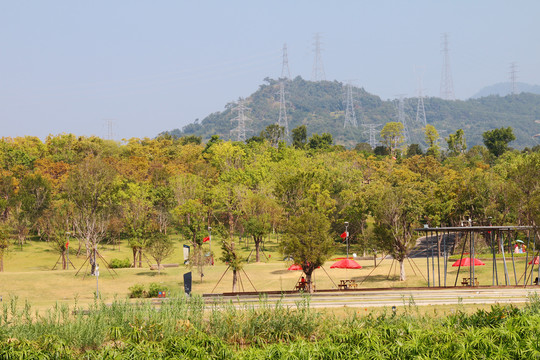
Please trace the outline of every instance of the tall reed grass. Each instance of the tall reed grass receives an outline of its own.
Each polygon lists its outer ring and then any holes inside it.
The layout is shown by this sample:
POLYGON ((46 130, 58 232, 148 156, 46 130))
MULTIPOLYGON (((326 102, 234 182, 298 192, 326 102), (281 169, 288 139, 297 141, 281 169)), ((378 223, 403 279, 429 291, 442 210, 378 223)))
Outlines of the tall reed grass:
POLYGON ((43 313, 35 313, 28 302, 21 303, 15 296, 2 304, 0 320, 0 359, 52 358, 57 359, 87 358, 92 359, 148 359, 382 359, 527 359, 540 358, 540 297, 534 293, 523 308, 507 305, 494 305, 489 311, 481 310, 469 315, 461 309, 447 316, 435 317, 421 313, 412 298, 404 301, 398 312, 388 310, 376 315, 360 315, 353 310, 347 318, 336 318, 331 315, 322 315, 309 306, 309 297, 304 298, 291 308, 281 302, 271 303, 263 296, 256 304, 237 306, 233 302, 217 301, 208 304, 200 297, 177 296, 166 300, 158 307, 149 302, 130 302, 126 300, 116 300, 110 305, 97 300, 90 307, 83 309, 76 306, 57 305, 43 313))

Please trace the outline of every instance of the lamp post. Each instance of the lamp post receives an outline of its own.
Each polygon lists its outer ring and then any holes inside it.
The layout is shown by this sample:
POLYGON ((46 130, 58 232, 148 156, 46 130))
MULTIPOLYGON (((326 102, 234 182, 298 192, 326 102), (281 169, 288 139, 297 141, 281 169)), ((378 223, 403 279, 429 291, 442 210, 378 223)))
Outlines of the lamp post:
POLYGON ((348 260, 349 252, 349 235, 348 230, 349 222, 345 222, 344 225, 345 223, 346 236, 347 252, 347 258, 348 260))

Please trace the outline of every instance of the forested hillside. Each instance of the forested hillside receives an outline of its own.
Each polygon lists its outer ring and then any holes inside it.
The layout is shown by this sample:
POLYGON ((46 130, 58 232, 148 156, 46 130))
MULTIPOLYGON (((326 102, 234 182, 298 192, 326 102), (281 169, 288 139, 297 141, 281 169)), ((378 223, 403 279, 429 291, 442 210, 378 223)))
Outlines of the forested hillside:
MULTIPOLYGON (((383 100, 379 97, 368 93, 363 88, 353 88, 353 95, 358 128, 344 128, 346 103, 346 92, 344 84, 336 81, 311 82, 298 77, 285 83, 287 113, 290 130, 300 125, 306 125, 308 134, 329 132, 337 143, 352 149, 358 142, 368 142, 369 136, 361 124, 379 124, 378 131, 386 122, 397 121, 397 101, 383 100)), ((510 146, 521 149, 539 144, 531 135, 540 133, 540 124, 534 122, 540 119, 540 95, 524 93, 504 97, 492 96, 464 101, 449 101, 438 98, 424 98, 427 123, 436 127, 442 137, 446 137, 460 128, 464 130, 469 146, 482 145, 482 133, 495 128, 511 126, 517 139, 510 146)), ((264 85, 245 100, 245 104, 250 110, 245 113, 253 121, 246 126, 251 130, 247 137, 257 135, 269 125, 277 123, 280 109, 279 96, 279 81, 267 78, 264 85)), ((234 111, 235 103, 228 103, 222 112, 213 113, 202 120, 168 132, 175 136, 197 135, 207 139, 216 134, 226 139, 230 139, 230 132, 237 124, 232 120, 239 115, 234 111)), ((418 98, 405 99, 404 108, 411 139, 408 143, 418 143, 425 147, 423 125, 416 121, 418 98)))

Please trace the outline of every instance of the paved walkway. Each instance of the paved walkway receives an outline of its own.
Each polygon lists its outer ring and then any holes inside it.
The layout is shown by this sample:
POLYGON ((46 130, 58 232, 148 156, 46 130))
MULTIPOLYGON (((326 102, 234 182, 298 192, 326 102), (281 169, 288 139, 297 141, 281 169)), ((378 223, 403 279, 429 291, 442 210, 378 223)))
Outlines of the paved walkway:
MULTIPOLYGON (((337 292, 316 293, 311 295, 310 306, 318 308, 353 307, 386 307, 410 305, 448 305, 471 304, 521 303, 528 302, 528 296, 532 293, 540 294, 540 287, 516 288, 506 288, 502 287, 492 288, 458 288, 410 289, 401 289, 337 292)), ((216 296, 204 297, 207 305, 233 302, 236 306, 251 306, 258 307, 261 302, 258 295, 243 295, 226 297, 216 296)), ((279 301, 285 305, 294 306, 304 298, 299 294, 287 294, 285 295, 268 295, 266 299, 270 304, 279 301)))

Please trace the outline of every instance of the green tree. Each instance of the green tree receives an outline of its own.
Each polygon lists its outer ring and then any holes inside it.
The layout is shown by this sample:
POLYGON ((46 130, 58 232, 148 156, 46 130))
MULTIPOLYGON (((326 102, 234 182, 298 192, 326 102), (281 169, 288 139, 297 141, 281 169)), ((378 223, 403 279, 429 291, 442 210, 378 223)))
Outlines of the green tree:
POLYGON ((232 292, 236 292, 236 288, 238 280, 238 273, 242 270, 243 266, 243 261, 237 252, 235 248, 235 243, 231 240, 224 239, 221 246, 222 250, 222 255, 220 260, 226 263, 232 271, 233 275, 232 292))
POLYGON ((322 133, 322 135, 319 135, 315 133, 314 132, 308 141, 307 146, 310 149, 329 149, 330 147, 333 143, 333 138, 331 134, 329 133, 322 133))
POLYGON ((379 247, 394 257, 400 264, 400 280, 405 282, 406 278, 404 262, 409 252, 414 245, 416 240, 413 236, 413 229, 419 225, 419 220, 423 212, 423 191, 415 183, 402 179, 403 184, 391 186, 382 182, 371 187, 373 188, 371 204, 372 212, 375 222, 374 227, 374 231, 379 247))
POLYGON ((428 145, 428 149, 426 151, 426 155, 430 155, 436 157, 436 159, 439 155, 440 149, 438 143, 439 136, 438 132, 434 126, 429 124, 427 124, 425 128, 425 140, 428 145))
POLYGON ((389 151, 392 156, 396 156, 396 152, 399 147, 404 141, 404 137, 403 133, 404 127, 401 122, 387 122, 381 131, 380 134, 383 144, 387 147, 389 151))
POLYGON ((283 254, 291 256, 297 264, 301 265, 306 277, 307 287, 309 292, 313 292, 312 281, 312 274, 315 269, 323 264, 332 254, 334 245, 330 235, 330 221, 324 213, 318 212, 306 212, 297 216, 292 216, 285 227, 285 231, 281 245, 283 254))
POLYGON ((259 191, 249 191, 245 199, 241 205, 244 213, 243 226, 246 233, 252 236, 255 246, 255 256, 256 262, 260 262, 260 249, 264 236, 271 232, 272 226, 277 220, 281 213, 281 209, 275 200, 270 194, 259 191))
POLYGON ((15 201, 17 202, 16 211, 16 228, 19 244, 22 246, 30 229, 36 226, 39 218, 50 205, 51 197, 51 188, 50 184, 45 178, 38 174, 29 174, 23 178, 18 190, 15 201))
POLYGON ((174 245, 171 239, 167 235, 163 233, 158 231, 154 231, 151 236, 148 244, 147 245, 147 250, 154 260, 156 261, 158 270, 158 274, 160 274, 161 267, 162 261, 168 257, 172 254, 174 249, 174 245))
POLYGON ((43 217, 42 228, 44 236, 51 247, 55 252, 59 254, 62 264, 62 270, 67 270, 69 267, 67 253, 69 249, 68 240, 69 242, 68 235, 69 224, 68 207, 66 203, 59 202, 46 211, 43 217))
POLYGON ((423 155, 422 149, 420 148, 419 144, 410 144, 407 150, 407 158, 409 158, 418 155, 423 155))
POLYGON ((4 272, 4 257, 8 250, 9 246, 9 233, 10 233, 9 229, 4 226, 3 226, 1 227, 0 228, 0 272, 4 272))
POLYGON ((305 146, 307 142, 307 130, 306 125, 302 125, 297 127, 292 130, 292 146, 298 149, 303 149, 305 146))
POLYGON ((448 138, 446 139, 449 151, 451 155, 457 155, 462 153, 467 149, 466 140, 463 129, 458 129, 455 134, 450 134, 448 138))
POLYGON ((65 184, 65 194, 67 198, 73 206, 72 221, 76 232, 76 236, 85 244, 87 256, 91 265, 91 274, 94 274, 95 270, 97 250, 98 245, 105 237, 110 214, 113 210, 113 194, 115 190, 114 182, 116 174, 113 168, 102 160, 98 158, 91 157, 85 160, 76 167, 70 174, 65 184))
POLYGON ((495 129, 487 131, 482 134, 484 144, 488 149, 493 156, 498 157, 508 150, 508 144, 516 138, 511 127, 495 129))
POLYGON ((260 136, 268 141, 272 147, 277 147, 279 141, 284 139, 285 132, 285 128, 276 124, 273 124, 266 127, 265 130, 261 131, 260 136))

